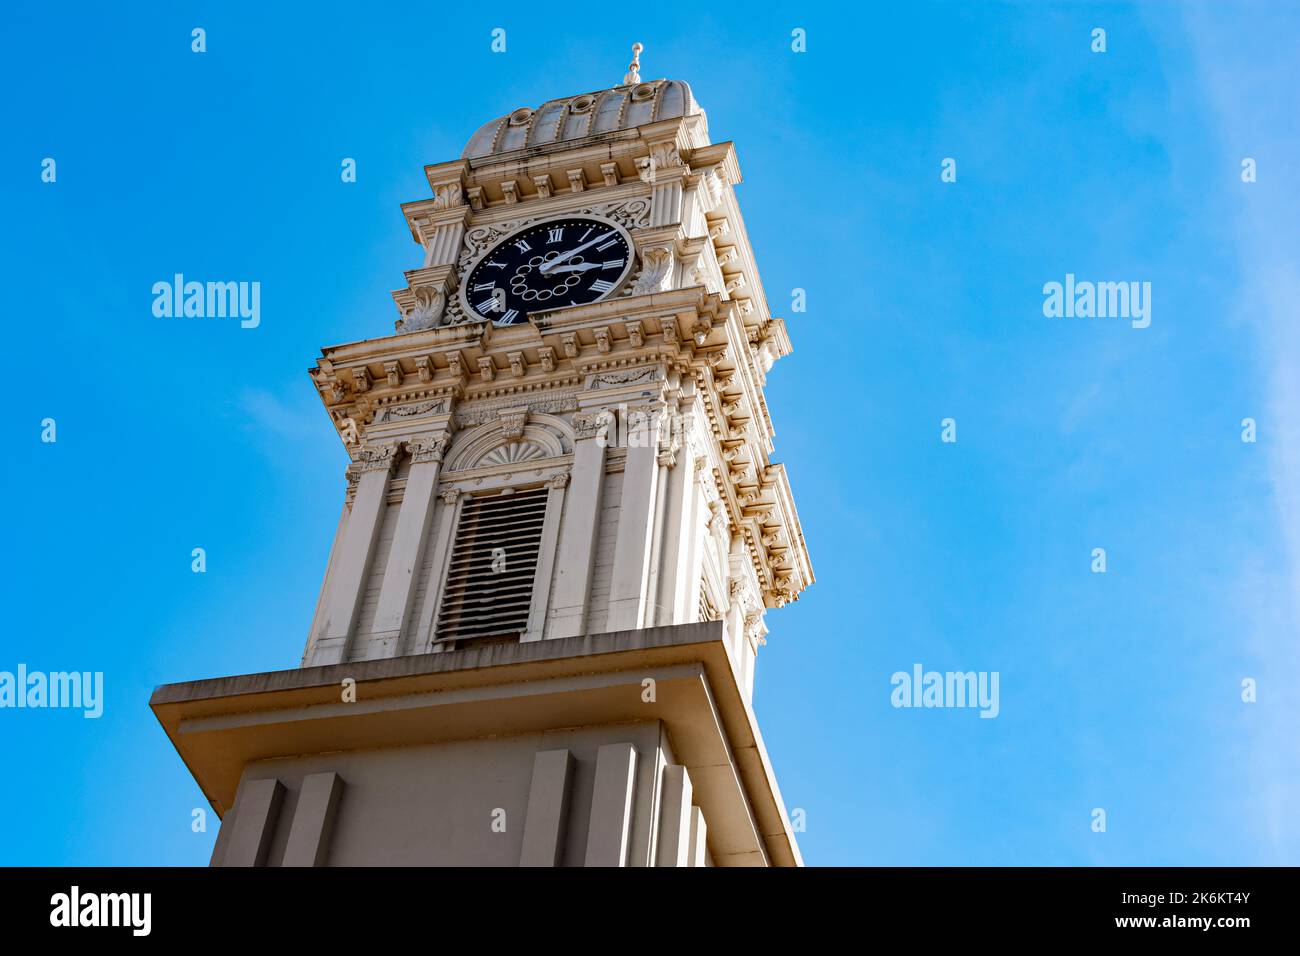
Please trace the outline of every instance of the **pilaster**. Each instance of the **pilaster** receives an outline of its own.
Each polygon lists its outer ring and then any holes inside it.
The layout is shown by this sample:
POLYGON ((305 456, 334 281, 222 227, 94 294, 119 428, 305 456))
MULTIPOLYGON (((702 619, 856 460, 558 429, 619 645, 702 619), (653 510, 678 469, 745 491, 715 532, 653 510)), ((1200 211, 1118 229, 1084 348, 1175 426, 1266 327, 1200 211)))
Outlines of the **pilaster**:
POLYGON ((458 522, 464 496, 458 489, 452 488, 443 491, 440 496, 442 504, 437 510, 436 532, 432 547, 433 561, 426 586, 426 593, 421 616, 410 639, 411 653, 426 653, 442 649, 436 642, 435 625, 450 556, 452 535, 458 522))
POLYGON ((571 637, 584 633, 589 602, 606 453, 604 433, 609 419, 608 411, 580 412, 574 416, 575 448, 563 524, 559 542, 559 557, 556 569, 553 604, 548 636, 554 638, 571 637))
POLYGON ((538 563, 535 575, 533 592, 527 629, 522 637, 524 642, 540 640, 544 637, 552 585, 556 564, 560 530, 567 488, 570 481, 570 475, 561 473, 548 480, 548 495, 539 550, 538 563))
POLYGON ((389 481, 399 452, 399 442, 392 441, 360 446, 356 459, 347 470, 357 479, 355 496, 343 533, 344 537, 339 551, 337 572, 328 583, 324 609, 313 641, 314 645, 309 664, 313 666, 337 663, 347 659, 348 646, 360 607, 365 581, 370 568, 379 529, 385 507, 389 481))
POLYGON ((628 432, 629 447, 627 451, 609 598, 609 607, 605 628, 609 632, 637 628, 643 625, 648 593, 651 541, 655 520, 656 497, 659 490, 659 432, 662 425, 662 405, 649 405, 631 411, 628 432))
POLYGON ((449 431, 439 435, 416 438, 405 443, 412 464, 407 478, 396 529, 384 574, 374 625, 374 632, 364 655, 366 659, 397 656, 403 651, 401 638, 412 604, 418 572, 422 564, 429 533, 435 497, 442 461, 450 440, 449 431))

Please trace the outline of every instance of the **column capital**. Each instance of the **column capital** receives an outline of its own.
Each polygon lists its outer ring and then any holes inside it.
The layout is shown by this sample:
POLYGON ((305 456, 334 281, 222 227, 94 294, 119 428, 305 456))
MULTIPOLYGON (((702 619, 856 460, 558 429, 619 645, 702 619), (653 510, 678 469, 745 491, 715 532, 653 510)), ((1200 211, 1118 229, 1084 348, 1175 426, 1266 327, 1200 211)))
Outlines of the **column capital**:
POLYGON ((405 441, 406 450, 413 464, 436 462, 441 462, 450 444, 451 438, 449 433, 434 436, 424 436, 405 441))
POLYGON ((396 441, 380 442, 363 444, 359 449, 351 467, 358 475, 373 472, 390 472, 396 463, 399 448, 401 443, 396 441))
POLYGON ((576 439, 580 440, 596 438, 607 431, 610 423, 615 419, 615 413, 607 408, 598 410, 581 412, 574 414, 572 422, 576 439))

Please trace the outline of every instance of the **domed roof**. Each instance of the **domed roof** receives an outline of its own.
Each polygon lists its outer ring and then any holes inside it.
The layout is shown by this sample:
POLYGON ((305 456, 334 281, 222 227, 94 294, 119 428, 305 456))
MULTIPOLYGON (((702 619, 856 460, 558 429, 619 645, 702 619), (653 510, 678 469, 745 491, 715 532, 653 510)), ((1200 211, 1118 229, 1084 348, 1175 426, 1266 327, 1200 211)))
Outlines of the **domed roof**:
POLYGON ((605 90, 546 102, 538 109, 522 108, 482 126, 470 139, 461 158, 472 159, 510 152, 518 149, 569 145, 592 136, 629 129, 659 121, 704 113, 693 98, 689 85, 682 81, 661 79, 653 81, 630 83, 605 90))

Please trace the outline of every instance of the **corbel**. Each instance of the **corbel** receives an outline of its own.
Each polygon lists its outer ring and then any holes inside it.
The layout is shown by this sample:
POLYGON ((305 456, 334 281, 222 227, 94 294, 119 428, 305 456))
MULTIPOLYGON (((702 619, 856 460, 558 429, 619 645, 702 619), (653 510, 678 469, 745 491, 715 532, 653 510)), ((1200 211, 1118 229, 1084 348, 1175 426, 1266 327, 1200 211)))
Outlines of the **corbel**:
POLYGON ((495 378, 495 368, 494 363, 491 357, 482 357, 477 360, 477 364, 480 370, 480 377, 483 382, 492 382, 495 378))
POLYGON ((532 177, 533 182, 537 190, 539 198, 544 199, 550 198, 552 194, 552 186, 549 174, 543 174, 532 177))
POLYGON ((356 391, 361 392, 368 392, 372 385, 372 380, 367 367, 363 366, 352 370, 356 391))
POLYGON ((391 361, 384 363, 388 386, 395 388, 400 387, 403 380, 403 372, 399 361, 391 361))
POLYGON ((467 375, 466 365, 463 359, 462 353, 458 350, 446 352, 445 354, 449 367, 449 371, 453 379, 459 384, 463 384, 467 375))
POLYGON ((740 421, 748 421, 751 417, 744 408, 743 402, 738 400, 729 402, 724 401, 720 404, 724 415, 730 419, 734 419, 740 421))
POLYGON ((584 191, 585 187, 585 177, 582 169, 567 170, 567 176, 572 193, 578 193, 584 191))

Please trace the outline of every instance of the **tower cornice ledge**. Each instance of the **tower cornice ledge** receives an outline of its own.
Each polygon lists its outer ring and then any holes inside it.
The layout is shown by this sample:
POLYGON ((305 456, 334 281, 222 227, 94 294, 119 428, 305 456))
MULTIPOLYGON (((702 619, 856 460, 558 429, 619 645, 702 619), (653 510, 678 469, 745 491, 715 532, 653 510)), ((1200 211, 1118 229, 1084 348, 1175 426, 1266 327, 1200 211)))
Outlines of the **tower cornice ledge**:
POLYGON ((348 750, 413 746, 551 730, 558 711, 577 723, 662 720, 673 742, 677 759, 691 773, 697 803, 710 821, 709 841, 716 863, 735 866, 802 866, 802 860, 756 719, 737 678, 725 643, 723 623, 715 621, 294 669, 164 685, 155 689, 149 704, 218 816, 223 818, 234 803, 241 772, 254 761, 339 750, 343 740, 348 750), (356 700, 341 703, 339 687, 347 677, 356 682, 356 700), (642 680, 655 680, 656 700, 642 700, 642 680))

